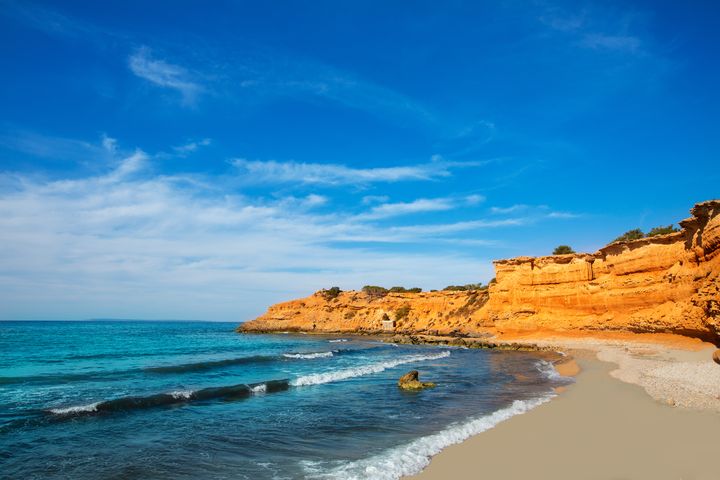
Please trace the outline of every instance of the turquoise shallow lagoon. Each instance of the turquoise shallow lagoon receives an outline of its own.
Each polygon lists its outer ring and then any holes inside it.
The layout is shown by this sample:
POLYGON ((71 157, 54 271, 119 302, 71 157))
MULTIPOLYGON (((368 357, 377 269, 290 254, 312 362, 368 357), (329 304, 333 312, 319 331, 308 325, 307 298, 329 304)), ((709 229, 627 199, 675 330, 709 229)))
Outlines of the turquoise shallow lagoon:
POLYGON ((547 364, 532 353, 384 344, 364 337, 289 335, 241 335, 234 332, 237 323, 96 321, 92 322, 0 322, 0 470, 2 478, 145 479, 194 479, 395 478, 421 470, 431 454, 550 399, 554 387, 565 382, 547 364), (435 389, 409 393, 396 388, 397 378, 412 368, 421 371, 421 378, 439 384, 435 389))

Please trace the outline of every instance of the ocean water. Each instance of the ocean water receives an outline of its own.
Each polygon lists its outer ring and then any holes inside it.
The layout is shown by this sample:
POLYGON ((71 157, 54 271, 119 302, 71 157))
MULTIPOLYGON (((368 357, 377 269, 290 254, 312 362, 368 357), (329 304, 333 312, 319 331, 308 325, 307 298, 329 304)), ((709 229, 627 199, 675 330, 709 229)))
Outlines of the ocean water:
POLYGON ((434 453, 551 399, 554 387, 567 382, 534 353, 386 344, 362 337, 294 335, 241 335, 234 332, 235 323, 176 322, 97 322, 0 322, 0 478, 37 479, 69 478, 76 479, 394 479, 420 471, 434 453), (413 368, 421 372, 421 380, 437 382, 437 388, 416 392, 401 392, 396 385, 397 378, 413 368))

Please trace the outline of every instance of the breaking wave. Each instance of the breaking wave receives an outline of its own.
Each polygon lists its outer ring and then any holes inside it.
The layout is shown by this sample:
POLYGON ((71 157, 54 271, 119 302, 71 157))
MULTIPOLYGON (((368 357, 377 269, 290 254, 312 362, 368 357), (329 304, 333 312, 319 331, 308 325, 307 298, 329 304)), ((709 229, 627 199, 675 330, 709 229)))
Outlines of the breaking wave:
POLYGON ((299 377, 291 381, 291 386, 301 386, 314 385, 332 382, 381 372, 387 369, 403 364, 444 358, 450 356, 450 351, 444 351, 437 354, 427 355, 411 355, 393 360, 386 361, 373 364, 345 369, 307 375, 299 377))
POLYGON ((290 387, 288 380, 273 380, 254 384, 242 384, 219 387, 211 387, 198 390, 176 391, 145 396, 138 396, 124 397, 83 405, 49 409, 47 412, 53 415, 69 417, 87 414, 119 412, 182 404, 196 401, 215 400, 228 400, 245 398, 257 393, 272 393, 286 390, 290 387))
POLYGON ((368 458, 351 462, 324 472, 317 468, 318 464, 309 462, 304 465, 307 473, 307 478, 324 479, 341 479, 346 480, 371 478, 377 480, 395 480, 421 472, 429 463, 431 457, 450 445, 459 443, 470 437, 490 429, 513 416, 522 414, 550 400, 553 395, 549 395, 530 400, 516 400, 509 406, 484 416, 476 418, 460 424, 453 425, 437 433, 420 438, 404 445, 389 449, 382 453, 368 458))
POLYGON ((300 353, 289 353, 283 354, 283 357, 289 358, 300 359, 309 359, 324 358, 328 358, 333 356, 333 351, 328 351, 329 352, 305 353, 306 354, 300 353))

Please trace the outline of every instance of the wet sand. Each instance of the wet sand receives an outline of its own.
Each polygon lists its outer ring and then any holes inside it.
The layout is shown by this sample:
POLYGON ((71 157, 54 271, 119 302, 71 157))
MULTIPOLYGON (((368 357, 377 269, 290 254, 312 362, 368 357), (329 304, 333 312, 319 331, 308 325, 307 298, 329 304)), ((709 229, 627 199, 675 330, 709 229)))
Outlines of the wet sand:
POLYGON ((622 381, 610 375, 618 365, 597 360, 594 351, 574 352, 580 371, 575 382, 555 399, 525 414, 514 417, 483 433, 448 448, 433 458, 426 470, 413 478, 425 480, 467 479, 630 480, 720 480, 720 414, 708 410, 702 411, 674 407, 654 399, 640 386, 622 381))

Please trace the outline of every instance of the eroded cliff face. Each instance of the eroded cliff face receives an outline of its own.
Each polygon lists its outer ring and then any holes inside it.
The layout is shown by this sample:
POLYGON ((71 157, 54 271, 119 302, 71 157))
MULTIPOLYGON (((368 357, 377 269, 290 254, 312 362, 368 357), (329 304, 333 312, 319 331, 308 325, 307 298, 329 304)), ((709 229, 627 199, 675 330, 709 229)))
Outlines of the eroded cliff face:
POLYGON ((285 331, 336 332, 352 332, 371 333, 383 331, 383 318, 395 323, 390 331, 405 333, 420 332, 438 334, 471 333, 478 330, 479 314, 488 297, 487 291, 455 292, 390 293, 383 296, 375 296, 355 291, 342 292, 336 297, 329 300, 322 291, 305 298, 272 305, 264 315, 241 325, 240 331, 270 332, 285 331))
POLYGON ((375 332, 383 330, 383 318, 394 320, 398 312, 409 311, 395 322, 394 331, 402 333, 457 334, 473 335, 512 334, 540 331, 557 332, 653 332, 674 333, 718 341, 720 337, 720 200, 697 204, 691 211, 692 217, 680 222, 683 231, 662 236, 611 244, 592 254, 577 254, 541 257, 521 257, 495 262, 496 280, 487 291, 457 292, 393 293, 377 298, 361 292, 344 292, 330 300, 321 291, 307 298, 274 305, 262 316, 241 326, 240 331, 375 332))

